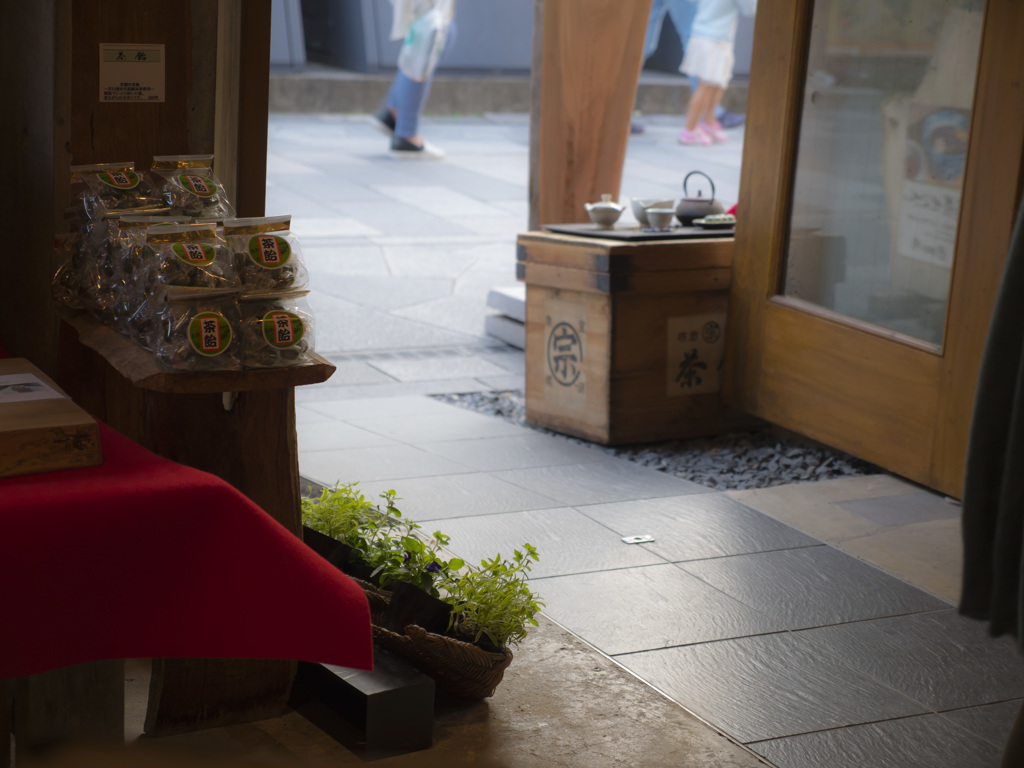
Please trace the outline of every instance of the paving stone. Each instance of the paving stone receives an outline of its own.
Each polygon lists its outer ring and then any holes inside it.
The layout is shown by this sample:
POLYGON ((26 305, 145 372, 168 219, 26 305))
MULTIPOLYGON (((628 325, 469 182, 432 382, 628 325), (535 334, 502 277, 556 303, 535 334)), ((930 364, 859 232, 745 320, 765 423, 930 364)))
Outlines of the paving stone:
POLYGON ((574 506, 615 501, 709 492, 704 487, 616 459, 607 459, 607 461, 555 467, 541 467, 495 472, 496 477, 519 486, 554 498, 566 505, 574 506))
POLYGON ((420 443, 419 447, 427 451, 475 468, 480 471, 490 471, 543 466, 547 467, 604 460, 603 454, 583 446, 574 445, 543 434, 527 431, 523 434, 478 439, 420 443))
POLYGON ((297 437, 300 454, 314 451, 335 450, 370 447, 399 446, 403 444, 394 440, 359 428, 347 423, 324 419, 324 417, 309 409, 303 409, 309 418, 297 423, 297 437))
POLYGON ((1003 702, 943 712, 942 717, 951 721, 992 744, 1000 748, 1005 746, 1024 701, 1017 699, 1003 702))
POLYGON ((308 409, 334 419, 344 421, 354 418, 393 418, 434 414, 446 415, 452 413, 452 407, 429 397, 417 396, 366 398, 314 404, 307 406, 308 409))
POLYGON ((530 572, 531 583, 536 590, 543 589, 543 577, 608 570, 665 563, 661 558, 641 548, 624 544, 618 535, 574 510, 561 508, 449 519, 444 522, 443 531, 452 538, 448 549, 475 565, 485 558, 491 559, 499 553, 508 558, 526 542, 537 548, 539 555, 530 572))
POLYGON ((483 338, 487 335, 485 324, 486 309, 479 296, 454 295, 447 295, 424 301, 416 305, 396 310, 397 315, 423 323, 451 329, 467 335, 483 338))
POLYGON ((923 492, 838 502, 838 506, 883 526, 905 525, 913 523, 930 522, 943 519, 960 519, 960 505, 949 502, 939 494, 923 492))
POLYGON ((425 452, 411 446, 398 444, 377 447, 372 446, 335 450, 307 451, 299 453, 300 474, 326 486, 332 486, 336 483, 369 482, 387 478, 396 481, 411 478, 451 475, 460 472, 471 472, 470 468, 425 452))
MULTIPOLYGON (((669 565, 653 565, 644 567, 535 579, 532 585, 546 603, 545 614, 608 654, 629 654, 641 651, 777 631, 782 628, 780 622, 746 606, 699 580, 669 565)), ((631 669, 629 657, 619 657, 619 661, 631 669)))
POLYGON ((392 276, 382 276, 336 275, 324 274, 317 279, 316 291, 359 305, 390 311, 412 306, 450 295, 452 290, 452 281, 448 278, 400 278, 392 276))
POLYGON ((398 418, 351 418, 350 422, 364 429, 386 436, 400 439, 404 442, 415 444, 453 440, 469 440, 479 438, 517 435, 518 428, 505 422, 462 411, 456 411, 452 413, 409 416, 398 418))
POLYGON ((933 714, 805 734, 775 740, 759 742, 749 745, 755 752, 785 768, 866 768, 935 768, 939 766, 955 766, 959 768, 994 768, 999 765, 1001 749, 933 714))
POLYGON ((936 711, 958 709, 1024 697, 1024 669, 1014 643, 1008 638, 994 639, 988 636, 983 623, 958 616, 955 610, 944 610, 812 629, 797 633, 852 666, 936 711))
POLYGON ((374 498, 380 493, 394 488, 402 500, 397 504, 406 516, 420 523, 454 518, 558 507, 556 500, 510 485, 487 474, 476 473, 435 477, 401 478, 362 483, 363 493, 374 498))
MULTIPOLYGON (((737 740, 744 743, 926 713, 927 708, 866 675, 836 661, 809 642, 786 632, 718 641, 642 653, 615 656, 617 661, 670 696, 690 711, 737 740)), ((816 768, 832 765, 827 761, 816 764, 816 768)))
POLYGON ((650 499, 580 507, 581 512, 622 535, 652 535, 655 542, 640 546, 670 561, 684 561, 816 545, 820 542, 747 507, 719 493, 706 493, 686 496, 650 499))
POLYGON ((683 569, 750 606, 779 619, 787 629, 800 629, 908 613, 938 610, 948 607, 946 603, 870 566, 827 546, 818 546, 679 563, 675 566, 683 569))

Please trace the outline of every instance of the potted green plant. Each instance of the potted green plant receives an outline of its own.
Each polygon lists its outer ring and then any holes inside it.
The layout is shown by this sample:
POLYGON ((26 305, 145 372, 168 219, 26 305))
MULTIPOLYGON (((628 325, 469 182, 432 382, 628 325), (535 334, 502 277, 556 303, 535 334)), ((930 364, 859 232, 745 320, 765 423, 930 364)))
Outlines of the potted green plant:
POLYGON ((394 490, 381 494, 383 509, 367 500, 352 483, 323 490, 319 498, 302 499, 304 540, 338 567, 361 580, 370 602, 376 642, 410 659, 451 692, 478 698, 491 695, 512 657, 510 647, 524 640, 543 603, 526 583, 532 563, 539 557, 535 548, 527 543, 508 560, 500 555, 482 561, 479 567, 469 567, 459 558, 447 558, 442 551, 450 539, 438 530, 427 537, 418 524, 401 516, 394 490))
POLYGON ((408 583, 435 597, 440 596, 436 585, 451 570, 457 570, 463 566, 463 561, 456 558, 449 561, 442 558, 441 549, 449 539, 437 530, 426 542, 419 534, 422 526, 404 518, 396 503, 399 499, 393 489, 379 495, 384 501, 384 509, 370 501, 357 489, 358 482, 323 489, 318 498, 302 498, 303 540, 347 573, 387 589, 395 582, 408 583))
POLYGON ((493 650, 499 651, 510 645, 515 645, 526 638, 529 626, 537 626, 536 614, 544 604, 527 584, 527 576, 539 554, 531 544, 525 543, 522 551, 515 550, 511 560, 502 558, 500 554, 489 560, 484 558, 479 568, 467 568, 459 572, 448 572, 443 583, 451 610, 450 628, 461 638, 472 637, 473 642, 482 646, 485 639, 493 650))

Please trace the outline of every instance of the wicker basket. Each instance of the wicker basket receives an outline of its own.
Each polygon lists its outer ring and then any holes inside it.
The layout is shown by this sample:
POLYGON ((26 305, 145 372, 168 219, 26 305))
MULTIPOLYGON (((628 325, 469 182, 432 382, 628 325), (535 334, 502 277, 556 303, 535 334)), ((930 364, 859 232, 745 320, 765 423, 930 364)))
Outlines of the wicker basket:
POLYGON ((401 635, 375 625, 373 629, 374 641, 384 648, 410 661, 431 677, 447 692, 464 698, 482 699, 492 696, 513 658, 511 651, 495 652, 486 651, 472 644, 442 635, 431 633, 416 625, 408 625, 401 635))
POLYGON ((481 699, 492 696, 513 658, 511 651, 492 652, 454 638, 430 632, 414 624, 406 625, 404 634, 395 633, 381 626, 381 619, 390 599, 390 593, 360 579, 353 579, 364 589, 369 603, 374 641, 381 647, 409 661, 434 679, 439 686, 450 693, 464 698, 481 699))

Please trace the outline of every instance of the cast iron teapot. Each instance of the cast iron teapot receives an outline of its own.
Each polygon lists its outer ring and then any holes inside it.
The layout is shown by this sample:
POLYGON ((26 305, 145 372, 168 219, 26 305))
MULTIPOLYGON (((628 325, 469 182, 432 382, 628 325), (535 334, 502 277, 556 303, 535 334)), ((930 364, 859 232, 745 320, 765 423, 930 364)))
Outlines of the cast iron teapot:
POLYGON ((676 207, 676 216, 683 226, 691 226, 693 221, 706 216, 725 212, 722 204, 714 199, 714 183, 708 175, 700 171, 695 170, 686 175, 683 182, 684 197, 679 201, 676 207), (708 182, 710 186, 710 197, 704 197, 699 189, 696 197, 691 197, 687 189, 687 182, 695 173, 703 176, 708 182))

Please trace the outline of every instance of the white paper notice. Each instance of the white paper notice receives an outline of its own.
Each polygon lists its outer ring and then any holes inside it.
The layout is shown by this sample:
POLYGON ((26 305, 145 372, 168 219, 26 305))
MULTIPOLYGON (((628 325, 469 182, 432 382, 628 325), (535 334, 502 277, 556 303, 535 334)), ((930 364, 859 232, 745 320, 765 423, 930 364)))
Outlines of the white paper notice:
POLYGON ((164 44, 100 44, 99 87, 99 101, 104 102, 165 102, 164 44))
POLYGON ((12 374, 8 375, 0 375, 0 404, 27 401, 51 399, 60 399, 65 397, 33 374, 12 374))

